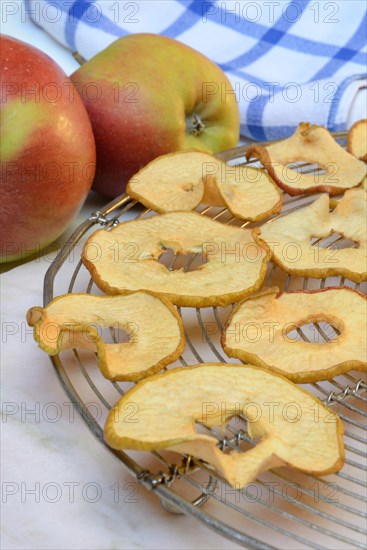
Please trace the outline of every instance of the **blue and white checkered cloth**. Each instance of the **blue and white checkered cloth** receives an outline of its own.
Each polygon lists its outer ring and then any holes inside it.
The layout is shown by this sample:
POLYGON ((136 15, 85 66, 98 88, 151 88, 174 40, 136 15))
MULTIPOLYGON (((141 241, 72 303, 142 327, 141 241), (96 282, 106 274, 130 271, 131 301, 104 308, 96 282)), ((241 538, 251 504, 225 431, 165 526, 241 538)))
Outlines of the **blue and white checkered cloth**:
POLYGON ((145 32, 160 33, 185 43, 201 52, 219 65, 229 77, 237 96, 241 115, 241 134, 257 140, 274 139, 290 135, 301 120, 326 126, 333 131, 345 130, 357 119, 366 117, 367 90, 366 5, 365 0, 285 0, 229 1, 175 0, 25 0, 26 9, 34 21, 65 46, 89 59, 119 37, 127 34, 145 32))

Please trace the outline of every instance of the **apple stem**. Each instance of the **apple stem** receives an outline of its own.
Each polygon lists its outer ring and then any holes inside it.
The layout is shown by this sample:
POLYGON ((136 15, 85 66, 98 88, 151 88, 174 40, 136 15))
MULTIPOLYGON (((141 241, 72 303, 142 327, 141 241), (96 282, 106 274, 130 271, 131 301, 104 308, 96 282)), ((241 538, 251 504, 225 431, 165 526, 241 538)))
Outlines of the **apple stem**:
POLYGON ((194 136, 198 136, 201 134, 205 127, 205 125, 201 119, 198 114, 194 113, 192 116, 187 119, 186 129, 188 133, 194 135, 194 136))
POLYGON ((80 65, 84 65, 82 64, 86 63, 86 59, 81 56, 81 54, 78 54, 80 53, 76 51, 72 53, 72 54, 74 58, 79 64, 80 65))

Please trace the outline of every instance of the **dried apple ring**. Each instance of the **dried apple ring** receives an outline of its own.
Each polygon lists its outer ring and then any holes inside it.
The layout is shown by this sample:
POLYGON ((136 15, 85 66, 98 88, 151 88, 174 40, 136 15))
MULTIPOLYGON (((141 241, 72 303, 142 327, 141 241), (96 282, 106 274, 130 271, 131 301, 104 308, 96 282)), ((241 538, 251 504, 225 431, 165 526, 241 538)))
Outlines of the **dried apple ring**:
POLYGON ((147 207, 161 213, 193 210, 201 203, 217 206, 226 206, 235 217, 250 221, 258 221, 280 211, 282 203, 282 194, 266 172, 262 170, 246 166, 230 166, 208 154, 197 151, 182 151, 165 155, 154 160, 132 177, 127 186, 127 193, 147 207))
POLYGON ((348 190, 338 203, 334 211, 330 213, 329 208, 330 201, 328 195, 322 195, 311 204, 307 206, 275 219, 261 227, 261 235, 256 237, 259 241, 267 244, 272 255, 273 261, 288 273, 299 276, 322 278, 330 276, 343 276, 350 280, 358 283, 367 280, 366 266, 367 262, 367 241, 366 230, 367 208, 367 194, 363 188, 348 190), (312 244, 313 237, 321 241, 334 233, 356 242, 352 248, 339 248, 332 245, 328 248, 319 247, 312 244))
POLYGON ((348 152, 358 159, 367 162, 367 119, 363 119, 358 121, 350 128, 348 136, 347 144, 347 148, 348 152))
POLYGON ((257 244, 254 238, 256 231, 225 225, 195 212, 178 212, 152 216, 122 223, 110 231, 102 229, 95 232, 86 242, 82 256, 83 261, 90 272, 95 283, 108 294, 127 294, 137 290, 146 290, 168 297, 175 305, 196 307, 217 306, 224 306, 237 301, 258 289, 264 279, 270 254, 264 250, 264 245, 257 244), (184 269, 170 270, 158 260, 166 249, 172 249, 175 254, 200 254, 207 261, 196 270, 188 271, 184 269))
POLYGON ((230 365, 218 363, 205 364, 180 368, 148 378, 134 387, 117 403, 108 416, 104 432, 107 443, 115 449, 155 450, 165 448, 182 453, 192 455, 210 463, 219 470, 233 487, 239 489, 256 479, 258 475, 271 468, 286 465, 316 475, 337 472, 344 464, 343 426, 338 416, 310 394, 284 378, 251 365, 230 365), (249 436, 259 441, 255 447, 243 453, 234 451, 227 455, 219 449, 217 439, 212 436, 195 432, 195 420, 209 426, 226 425, 230 418, 240 413, 247 417, 249 436), (134 410, 134 423, 125 421, 127 410, 134 410))
POLYGON ((290 195, 311 194, 321 192, 326 192, 332 195, 343 193, 347 189, 359 186, 367 173, 367 168, 365 164, 343 149, 334 139, 325 127, 301 123, 293 135, 285 140, 266 146, 251 146, 247 152, 247 158, 258 158, 277 184, 290 195), (299 173, 286 165, 301 161, 318 165, 323 169, 325 173, 299 173))
POLYGON ((244 300, 233 310, 228 320, 222 336, 223 349, 229 357, 234 357, 280 374, 297 383, 306 383, 328 379, 353 369, 366 371, 367 341, 367 316, 366 297, 352 289, 339 287, 312 291, 300 291, 286 292, 277 296, 278 288, 268 289, 244 300), (305 341, 290 339, 287 335, 293 330, 311 322, 327 322, 340 333, 336 338, 327 343, 305 341))
POLYGON ((139 380, 160 370, 177 359, 183 351, 185 344, 184 330, 181 318, 170 302, 147 293, 139 292, 126 296, 109 297, 84 294, 68 294, 57 297, 45 307, 33 307, 28 311, 27 322, 34 327, 34 337, 41 348, 50 355, 55 355, 68 348, 77 348, 97 351, 99 368, 105 377, 112 380, 139 380), (113 343, 105 343, 102 338, 101 331, 103 327, 111 327, 117 330, 124 330, 130 337, 129 342, 113 343))

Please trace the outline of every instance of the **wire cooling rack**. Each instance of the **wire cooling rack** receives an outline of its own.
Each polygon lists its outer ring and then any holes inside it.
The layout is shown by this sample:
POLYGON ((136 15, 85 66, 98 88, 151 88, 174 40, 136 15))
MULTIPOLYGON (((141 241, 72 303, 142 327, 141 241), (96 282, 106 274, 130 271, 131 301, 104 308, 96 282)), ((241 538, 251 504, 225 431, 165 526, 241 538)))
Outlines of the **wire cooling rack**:
MULTIPOLYGON (((244 547, 257 549, 288 548, 342 549, 351 548, 366 548, 366 416, 367 388, 365 376, 359 372, 349 372, 330 381, 305 385, 307 389, 338 412, 344 423, 346 458, 345 466, 339 474, 318 478, 285 468, 267 472, 243 490, 237 491, 228 486, 223 478, 207 464, 191 456, 182 456, 164 451, 148 453, 118 451, 107 448, 126 466, 141 484, 156 494, 165 509, 171 512, 188 514, 222 535, 244 547)), ((109 410, 133 383, 113 383, 103 378, 98 368, 95 354, 86 351, 68 350, 52 358, 57 375, 67 394, 95 436, 105 445, 103 438, 103 425, 109 410)), ((109 203, 102 212, 95 212, 81 224, 61 250, 46 274, 44 285, 44 302, 45 306, 54 296, 67 292, 83 292, 100 294, 81 261, 79 249, 87 236, 97 227, 112 228, 122 220, 153 215, 151 211, 145 210, 129 197, 124 195, 109 203), (58 281, 66 281, 65 270, 69 273, 67 287, 58 281)), ((187 345, 181 358, 172 367, 212 361, 237 362, 226 357, 220 345, 220 333, 231 308, 179 308, 186 330, 187 345)), ((357 285, 343 278, 323 279, 296 278, 288 276, 271 263, 263 286, 277 285, 282 289, 303 289, 345 285, 363 291, 364 284, 357 285)), ((224 451, 246 451, 253 443, 247 434, 245 417, 237 416, 223 429, 198 426, 199 430, 209 433, 218 440, 218 446, 224 451)), ((288 336, 309 341, 323 341, 326 345, 337 336, 336 329, 323 323, 315 323, 297 329, 288 336)), ((181 267, 187 270, 195 269, 200 261, 199 255, 188 257, 170 256, 168 252, 163 254, 161 260, 170 269, 181 267)), ((249 223, 243 224, 223 208, 206 207, 200 213, 226 224, 233 224, 251 227, 249 223)), ((315 196, 291 198, 285 195, 282 214, 297 209, 315 200, 315 196)), ((231 163, 245 164, 246 147, 240 147, 221 153, 218 157, 231 163)), ((338 234, 328 239, 314 241, 314 245, 332 248, 355 245, 338 234)), ((299 163, 294 167, 303 172, 317 172, 320 167, 299 163)), ((103 337, 111 342, 120 340, 121 335, 112 329, 103 337)), ((345 146, 346 134, 334 134, 341 144, 345 146)))

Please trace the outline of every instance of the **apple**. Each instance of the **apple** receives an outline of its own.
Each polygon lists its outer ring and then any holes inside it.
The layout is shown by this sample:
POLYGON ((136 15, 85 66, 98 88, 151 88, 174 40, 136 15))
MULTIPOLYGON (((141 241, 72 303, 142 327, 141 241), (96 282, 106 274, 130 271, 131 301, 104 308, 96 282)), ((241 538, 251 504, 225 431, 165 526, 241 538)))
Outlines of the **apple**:
POLYGON ((63 71, 50 57, 28 44, 3 34, 0 38, 1 58, 1 140, 0 149, 1 171, 1 261, 16 260, 37 252, 60 236, 84 202, 94 177, 96 157, 93 131, 84 105, 70 80, 63 71))
POLYGON ((136 34, 122 37, 80 67, 71 77, 87 108, 95 135, 97 151, 97 166, 93 189, 110 197, 115 197, 124 191, 125 185, 131 176, 153 159, 163 154, 186 149, 196 149, 211 153, 235 146, 239 138, 239 111, 234 92, 228 79, 220 68, 203 55, 182 43, 160 35, 148 34, 136 34))

